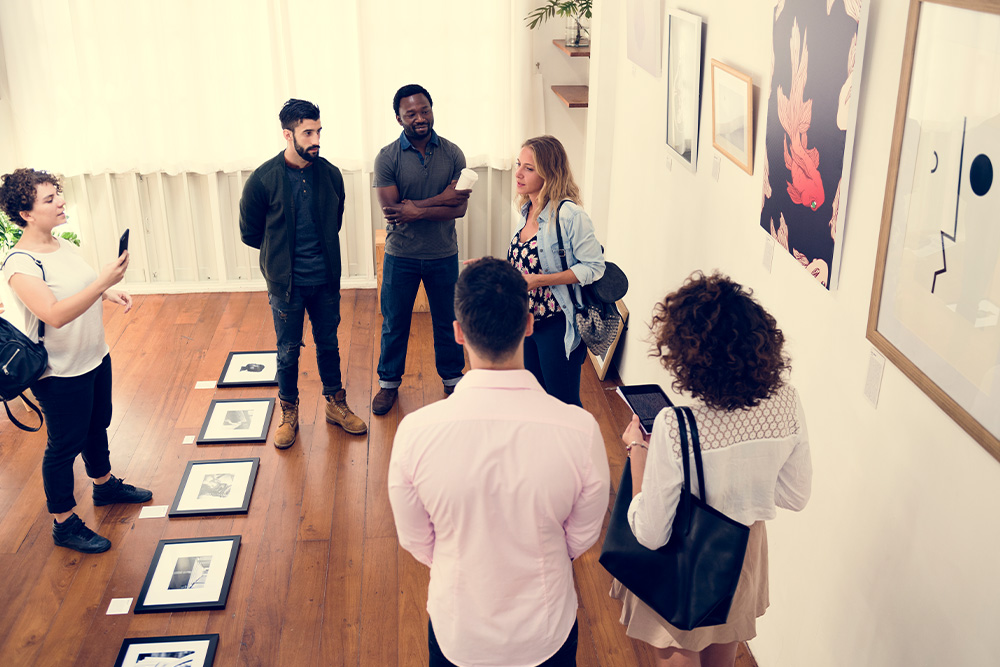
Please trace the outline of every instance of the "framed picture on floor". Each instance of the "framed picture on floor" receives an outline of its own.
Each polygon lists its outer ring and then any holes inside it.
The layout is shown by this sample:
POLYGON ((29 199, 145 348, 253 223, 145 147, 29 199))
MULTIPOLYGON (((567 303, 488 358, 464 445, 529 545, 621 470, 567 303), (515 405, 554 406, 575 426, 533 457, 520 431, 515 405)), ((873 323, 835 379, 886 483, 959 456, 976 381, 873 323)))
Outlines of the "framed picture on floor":
POLYGON ((594 365, 599 380, 604 380, 611 365, 611 362, 622 334, 627 325, 629 313, 623 301, 624 300, 617 300, 616 305, 620 318, 617 331, 613 340, 605 354, 599 356, 594 354, 588 350, 588 355, 594 365))
POLYGON ((234 387, 277 386, 277 351, 248 351, 246 352, 230 352, 217 384, 219 388, 234 387))
POLYGON ((215 515, 222 514, 247 514, 260 459, 252 458, 195 461, 189 461, 168 514, 170 517, 215 515))
POLYGON ((266 399, 217 399, 212 401, 196 443, 201 444, 244 443, 265 443, 275 404, 275 398, 266 399))
POLYGON ((156 637, 145 637, 127 638, 123 642, 114 667, 209 667, 213 665, 219 639, 219 634, 205 634, 156 637))
POLYGON ((702 20, 700 16, 677 10, 668 13, 667 50, 667 119, 666 144, 671 153, 691 171, 696 171, 698 146, 702 61, 702 20))
POLYGON ((753 124, 752 101, 752 80, 750 76, 714 59, 710 62, 712 66, 712 128, 713 146, 751 176, 753 172, 753 124))
POLYGON ((135 608, 135 613, 145 613, 225 609, 241 539, 239 535, 216 537, 169 539, 159 541, 135 608))

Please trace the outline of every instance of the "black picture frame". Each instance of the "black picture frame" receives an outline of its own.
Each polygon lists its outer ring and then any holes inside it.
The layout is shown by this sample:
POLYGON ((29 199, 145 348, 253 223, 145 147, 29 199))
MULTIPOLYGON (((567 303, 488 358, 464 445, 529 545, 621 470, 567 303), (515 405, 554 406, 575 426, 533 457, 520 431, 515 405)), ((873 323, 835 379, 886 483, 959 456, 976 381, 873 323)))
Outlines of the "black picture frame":
POLYGON ((159 540, 134 610, 135 614, 184 611, 219 610, 225 608, 238 554, 241 539, 239 535, 212 537, 169 539, 159 540))
POLYGON ((238 351, 230 352, 216 385, 220 388, 229 388, 271 386, 277 386, 277 351, 238 351))
POLYGON ((193 460, 188 462, 172 504, 168 512, 169 517, 247 514, 260 462, 258 457, 246 458, 203 460, 193 460))
POLYGON ((219 640, 219 634, 203 634, 199 635, 188 635, 126 638, 123 642, 115 663, 113 667, 140 667, 143 647, 148 647, 149 652, 159 654, 174 652, 192 651, 192 655, 202 652, 193 658, 197 662, 184 662, 185 667, 213 667, 219 640))
POLYGON ((265 443, 274 409, 276 398, 249 398, 247 399, 216 399, 212 400, 195 444, 258 443, 265 443))

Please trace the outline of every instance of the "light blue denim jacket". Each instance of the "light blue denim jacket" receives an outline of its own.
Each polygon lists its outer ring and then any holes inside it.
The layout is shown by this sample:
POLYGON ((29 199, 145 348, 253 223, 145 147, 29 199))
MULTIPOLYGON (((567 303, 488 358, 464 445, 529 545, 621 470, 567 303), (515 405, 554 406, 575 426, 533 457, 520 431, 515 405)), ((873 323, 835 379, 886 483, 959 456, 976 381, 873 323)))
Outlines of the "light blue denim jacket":
MULTIPOLYGON (((574 320, 575 307, 569 289, 573 289, 577 300, 581 300, 580 285, 590 284, 602 277, 606 268, 602 248, 596 237, 592 221, 583 208, 567 199, 559 212, 559 219, 568 268, 573 271, 579 281, 579 285, 557 285, 549 287, 566 319, 566 329, 564 340, 566 357, 582 342, 574 320)), ((558 273, 564 270, 558 252, 559 247, 555 226, 555 215, 558 202, 549 201, 538 216, 539 227, 537 244, 542 271, 547 274, 558 273)), ((530 202, 521 207, 521 223, 517 233, 526 225, 530 202)))

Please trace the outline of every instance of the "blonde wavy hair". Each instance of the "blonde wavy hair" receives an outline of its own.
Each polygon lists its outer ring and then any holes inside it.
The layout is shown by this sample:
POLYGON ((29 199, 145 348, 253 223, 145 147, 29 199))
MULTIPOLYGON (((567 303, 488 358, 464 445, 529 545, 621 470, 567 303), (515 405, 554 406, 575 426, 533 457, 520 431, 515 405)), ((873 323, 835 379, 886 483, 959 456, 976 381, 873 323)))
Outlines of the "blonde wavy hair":
MULTIPOLYGON (((549 134, 526 140, 521 146, 531 148, 533 152, 536 172, 544 181, 539 194, 539 204, 542 209, 550 200, 557 203, 565 199, 569 199, 578 205, 582 205, 579 189, 573 177, 566 152, 559 140, 549 134)), ((528 195, 517 195, 516 203, 519 210, 529 201, 528 195)))

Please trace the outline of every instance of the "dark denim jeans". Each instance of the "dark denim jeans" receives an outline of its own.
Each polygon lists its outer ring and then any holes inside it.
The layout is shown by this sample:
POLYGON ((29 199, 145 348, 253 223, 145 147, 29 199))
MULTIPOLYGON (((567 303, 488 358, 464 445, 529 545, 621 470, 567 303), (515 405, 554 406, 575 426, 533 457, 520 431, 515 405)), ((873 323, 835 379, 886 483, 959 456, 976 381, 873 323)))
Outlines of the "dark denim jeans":
POLYGON ((342 388, 339 347, 337 333, 340 320, 340 297, 339 286, 320 285, 316 286, 293 286, 290 301, 285 301, 279 296, 268 293, 277 339, 277 378, 279 387, 278 394, 280 399, 293 403, 298 397, 298 364, 300 349, 303 345, 304 316, 308 312, 316 348, 318 368, 325 396, 333 395, 342 388))
POLYGON ((110 355, 106 355, 98 368, 77 377, 49 377, 38 381, 32 388, 45 417, 47 429, 47 443, 42 462, 42 473, 48 511, 53 514, 68 512, 75 507, 73 464, 77 455, 82 455, 87 475, 93 479, 102 477, 111 471, 107 431, 112 415, 112 369, 110 355))
MULTIPOLYGON (((576 663, 576 656, 578 645, 578 622, 575 622, 565 642, 553 656, 541 663, 538 667, 574 667, 576 663)), ((437 642, 432 624, 429 620, 428 628, 429 667, 456 667, 443 654, 437 642)))
POLYGON ((582 365, 586 357, 586 346, 581 342, 566 359, 564 338, 566 327, 566 319, 562 313, 535 322, 533 334, 524 340, 524 363, 527 370, 531 371, 546 392, 564 402, 582 407, 580 396, 580 382, 582 365))
POLYGON ((423 260, 384 255, 381 300, 383 320, 380 357, 378 367, 379 385, 384 388, 396 388, 402 383, 413 307, 420 283, 423 281, 431 312, 436 368, 445 385, 455 385, 461 378, 465 362, 462 346, 454 341, 454 288, 459 274, 457 255, 435 260, 423 260))

